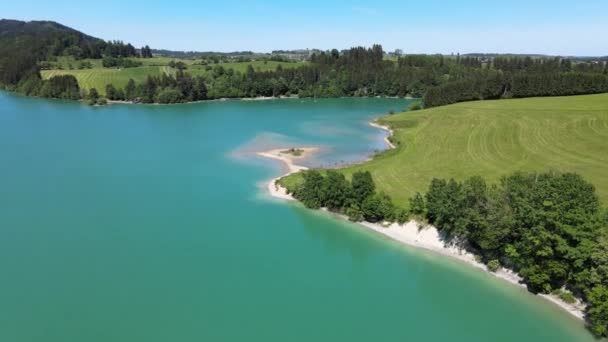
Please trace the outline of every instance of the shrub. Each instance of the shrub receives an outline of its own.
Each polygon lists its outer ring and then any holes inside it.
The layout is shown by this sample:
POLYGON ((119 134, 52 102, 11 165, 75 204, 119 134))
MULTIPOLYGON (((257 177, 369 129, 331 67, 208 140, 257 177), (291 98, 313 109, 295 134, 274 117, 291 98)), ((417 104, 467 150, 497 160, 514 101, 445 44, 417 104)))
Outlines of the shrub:
POLYGON ((91 88, 89 91, 88 95, 88 99, 94 102, 99 98, 99 94, 96 88, 91 88))
POLYGON ((554 291, 553 290, 552 294, 558 297, 563 301, 566 303, 571 304, 575 304, 577 301, 573 294, 571 292, 558 289, 554 291))
POLYGON ((499 261, 495 259, 490 261, 489 261, 487 265, 489 271, 494 272, 498 271, 500 269, 501 265, 499 261))
POLYGON ((364 218, 369 222, 375 223, 386 220, 392 220, 394 215, 394 207, 390 197, 382 193, 368 197, 363 203, 362 208, 364 218))
POLYGON ((408 222, 409 220, 409 211, 404 209, 401 209, 397 211, 396 210, 395 217, 396 222, 402 225, 408 222))
POLYGON ((346 210, 346 214, 351 222, 360 222, 364 220, 363 214, 360 208, 357 204, 353 204, 346 210))
POLYGON ((421 110, 422 108, 422 103, 419 101, 414 101, 416 102, 412 102, 408 107, 409 112, 410 111, 414 111, 421 110))
POLYGON ((426 212, 426 204, 424 198, 421 193, 417 192, 416 195, 409 200, 410 204, 410 213, 417 216, 424 216, 426 212))
POLYGON ((156 99, 158 103, 164 104, 177 103, 182 101, 182 97, 183 97, 180 91, 174 88, 166 88, 159 92, 156 99))

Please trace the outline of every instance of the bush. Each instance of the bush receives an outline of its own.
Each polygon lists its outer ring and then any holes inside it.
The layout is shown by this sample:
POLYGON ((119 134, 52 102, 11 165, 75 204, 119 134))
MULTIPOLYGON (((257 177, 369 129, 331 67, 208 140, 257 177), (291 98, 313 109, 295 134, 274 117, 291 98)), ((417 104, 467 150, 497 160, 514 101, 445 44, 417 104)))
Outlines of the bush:
POLYGON ((499 261, 495 259, 490 261, 489 261, 487 265, 488 269, 490 272, 494 272, 498 271, 501 267, 501 265, 499 261))
POLYGON ((554 291, 553 290, 552 294, 558 297, 563 301, 566 303, 571 304, 575 304, 577 301, 573 294, 570 292, 559 289, 554 291))
POLYGON ((92 101, 93 101, 94 104, 99 97, 99 94, 96 88, 91 88, 89 91, 88 95, 88 99, 92 101))
POLYGON ((106 68, 112 68, 116 67, 121 68, 129 68, 138 67, 142 65, 142 63, 141 62, 132 60, 127 58, 109 57, 104 57, 102 61, 102 66, 106 68))
POLYGON ((351 222, 360 222, 364 220, 363 214, 360 208, 357 204, 353 204, 346 210, 346 214, 351 222))
POLYGON ((419 216, 424 216, 426 212, 426 204, 423 196, 418 191, 415 196, 409 199, 410 205, 410 212, 412 215, 419 216))
POLYGON ((409 211, 404 209, 401 209, 397 211, 396 210, 395 217, 396 222, 402 225, 408 222, 409 220, 409 211))
POLYGON ((156 100, 156 102, 163 104, 165 104, 178 103, 183 101, 183 97, 180 91, 174 88, 165 88, 158 93, 156 100))
POLYGON ((390 198, 390 197, 382 193, 380 194, 376 194, 367 198, 363 203, 362 210, 364 218, 366 221, 374 223, 384 221, 389 221, 393 219, 394 213, 394 207, 390 198))
POLYGON ((416 102, 412 102, 408 107, 408 111, 414 111, 421 110, 422 108, 422 103, 419 101, 414 101, 416 102))

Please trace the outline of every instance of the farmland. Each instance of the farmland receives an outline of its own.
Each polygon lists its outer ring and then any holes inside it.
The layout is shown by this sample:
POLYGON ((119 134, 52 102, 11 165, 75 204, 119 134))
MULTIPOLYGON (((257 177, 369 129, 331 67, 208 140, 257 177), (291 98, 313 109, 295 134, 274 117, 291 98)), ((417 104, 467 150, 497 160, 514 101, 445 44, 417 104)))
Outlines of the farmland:
POLYGON ((52 69, 40 71, 43 79, 48 79, 54 76, 63 75, 72 75, 76 77, 80 87, 87 90, 95 88, 104 96, 106 85, 111 84, 118 88, 123 88, 127 83, 129 79, 133 79, 136 83, 144 82, 147 76, 159 76, 164 73, 174 74, 177 70, 168 66, 171 61, 184 63, 188 67, 185 71, 195 76, 207 74, 217 66, 221 66, 226 69, 232 69, 236 72, 245 72, 250 64, 257 71, 267 71, 274 70, 280 65, 284 68, 292 68, 304 65, 305 62, 287 62, 265 61, 239 62, 225 62, 203 65, 200 60, 184 59, 177 59, 165 57, 143 58, 131 58, 135 61, 141 62, 142 66, 131 68, 104 68, 100 59, 87 59, 80 61, 76 61, 70 58, 62 57, 55 62, 50 62, 52 69), (78 69, 82 62, 91 64, 92 68, 78 69))

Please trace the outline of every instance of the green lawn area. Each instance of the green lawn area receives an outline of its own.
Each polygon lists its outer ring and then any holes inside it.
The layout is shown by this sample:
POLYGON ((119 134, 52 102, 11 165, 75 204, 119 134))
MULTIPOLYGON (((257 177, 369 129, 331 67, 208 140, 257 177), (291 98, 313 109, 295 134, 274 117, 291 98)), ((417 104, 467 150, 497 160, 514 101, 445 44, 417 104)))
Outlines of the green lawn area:
MULTIPOLYGON (((361 165, 346 168, 341 171, 348 177, 357 170, 370 170, 378 188, 390 195, 399 206, 406 207, 410 197, 418 191, 425 191, 433 177, 462 179, 475 175, 483 176, 491 182, 496 182, 504 175, 517 171, 555 171, 579 173, 594 185, 601 200, 608 204, 608 94, 582 96, 537 98, 470 102, 412 112, 407 112, 381 118, 381 123, 389 125, 395 130, 394 141, 398 142, 398 148, 380 154, 372 160, 361 165)), ((290 189, 302 179, 300 175, 293 175, 281 181, 290 189)))
POLYGON ((76 70, 46 70, 40 71, 44 80, 57 75, 64 75, 69 74, 75 76, 81 88, 88 90, 92 88, 96 88, 100 94, 105 95, 105 88, 107 84, 112 84, 116 87, 124 88, 130 78, 134 79, 137 83, 145 80, 148 75, 160 76, 163 67, 151 66, 141 66, 143 67, 121 69, 99 68, 76 70))
MULTIPOLYGON (((97 89, 101 95, 105 95, 105 88, 108 84, 112 84, 116 87, 121 88, 125 86, 130 78, 134 79, 138 83, 145 81, 146 77, 149 75, 159 76, 163 73, 169 73, 173 74, 177 71, 167 66, 170 61, 181 61, 188 65, 186 71, 194 76, 201 75, 208 73, 206 66, 199 64, 201 60, 166 58, 168 57, 140 58, 131 58, 142 63, 141 67, 119 69, 113 68, 103 68, 101 64, 101 60, 87 59, 82 61, 88 61, 93 65, 93 69, 76 69, 81 61, 76 61, 71 58, 61 57, 54 65, 61 65, 62 69, 41 70, 41 75, 45 79, 58 75, 65 75, 69 74, 75 76, 81 88, 88 90, 93 87, 97 89), (69 65, 72 65, 73 69, 69 69, 69 65)), ((291 63, 287 62, 261 61, 248 62, 218 63, 226 69, 233 69, 240 72, 245 72, 248 65, 252 65, 256 71, 264 71, 275 70, 279 64, 284 68, 292 68, 304 65, 307 62, 291 63)), ((217 64, 209 64, 212 68, 217 64)))

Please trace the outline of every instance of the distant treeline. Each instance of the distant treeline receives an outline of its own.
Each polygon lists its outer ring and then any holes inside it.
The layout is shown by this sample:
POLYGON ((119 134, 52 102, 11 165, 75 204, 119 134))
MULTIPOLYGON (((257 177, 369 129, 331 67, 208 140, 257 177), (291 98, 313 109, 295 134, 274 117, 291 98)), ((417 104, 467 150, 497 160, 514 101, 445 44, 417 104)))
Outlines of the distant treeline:
POLYGON ((102 66, 108 68, 128 68, 137 67, 142 65, 142 63, 131 59, 119 57, 115 57, 107 56, 102 59, 102 66))
MULTIPOLYGON (((388 60, 380 44, 369 48, 358 47, 342 51, 335 50, 313 53, 308 64, 292 68, 279 67, 271 71, 258 71, 250 66, 244 73, 220 66, 208 66, 208 72, 203 76, 208 98, 226 98, 270 96, 331 97, 356 96, 403 96, 424 97, 424 106, 429 107, 470 100, 517 97, 586 94, 608 91, 606 62, 572 60, 560 58, 502 57, 449 56, 435 55, 400 55, 388 60)), ((76 58, 103 58, 102 64, 107 67, 134 67, 140 64, 129 59, 136 56, 151 57, 153 52, 147 45, 140 50, 119 41, 106 42, 52 22, 23 22, 0 19, 0 86, 21 92, 26 81, 31 94, 36 93, 30 86, 35 83, 31 77, 39 77, 40 62, 67 55, 76 58)), ((179 84, 175 76, 166 76, 176 81, 156 82, 153 78, 144 83, 160 84, 154 97, 148 94, 138 99, 144 102, 175 98, 179 84), (162 90, 173 96, 158 96, 162 90)), ((181 92, 180 102, 191 98, 187 89, 181 92)), ((275 55, 271 60, 286 61, 285 57, 275 55)), ((238 53, 247 56, 248 52, 238 53)), ((215 55, 208 58, 219 58, 215 55)))
POLYGON ((489 99, 533 97, 534 96, 561 96, 600 93, 608 92, 608 71, 606 63, 592 62, 580 62, 574 63, 570 60, 557 58, 547 59, 533 59, 529 57, 521 58, 514 57, 508 58, 499 57, 487 63, 485 68, 478 68, 469 72, 460 79, 429 88, 424 97, 424 104, 426 108, 466 101, 489 99))
POLYGON ((601 207, 593 186, 576 174, 542 173, 516 173, 501 179, 500 184, 489 186, 481 177, 473 177, 461 182, 453 180, 433 179, 426 195, 418 194, 410 200, 411 214, 424 218, 434 225, 448 239, 480 256, 492 271, 502 266, 515 270, 522 276, 529 290, 535 293, 555 293, 567 301, 574 301, 573 297, 562 289, 567 289, 583 299, 587 305, 586 317, 592 331, 599 336, 608 336, 608 212, 601 207))

